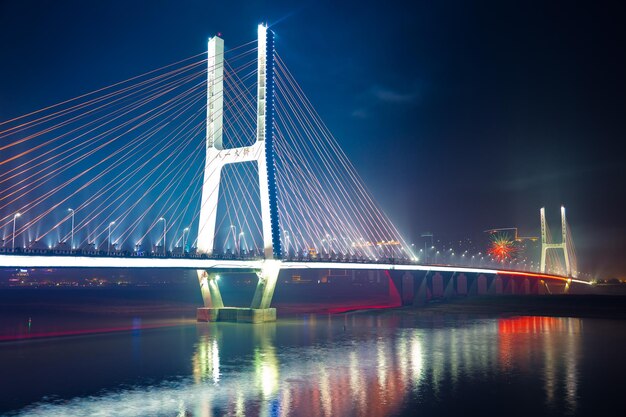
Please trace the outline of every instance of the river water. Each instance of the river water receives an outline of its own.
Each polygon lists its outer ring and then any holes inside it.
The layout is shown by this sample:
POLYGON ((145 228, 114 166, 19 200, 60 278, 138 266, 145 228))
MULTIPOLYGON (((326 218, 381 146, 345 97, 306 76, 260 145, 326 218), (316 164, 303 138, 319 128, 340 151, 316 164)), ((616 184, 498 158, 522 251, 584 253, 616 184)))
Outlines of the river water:
POLYGON ((543 317, 477 317, 390 311, 384 312, 300 316, 260 325, 220 323, 168 322, 167 326, 143 326, 138 318, 127 331, 0 343, 0 414, 23 416, 437 416, 441 415, 572 416, 626 415, 626 403, 622 395, 625 377, 626 331, 624 321, 543 317))

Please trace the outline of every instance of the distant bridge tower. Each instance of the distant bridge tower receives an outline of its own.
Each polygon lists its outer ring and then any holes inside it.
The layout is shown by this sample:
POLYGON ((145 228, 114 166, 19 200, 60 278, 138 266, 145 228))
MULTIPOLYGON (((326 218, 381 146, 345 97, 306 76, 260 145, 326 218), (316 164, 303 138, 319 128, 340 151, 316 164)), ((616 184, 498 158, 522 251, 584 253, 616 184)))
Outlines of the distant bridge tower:
POLYGON ((546 257, 548 249, 559 249, 563 250, 565 265, 565 271, 567 276, 572 276, 572 272, 569 257, 567 243, 567 227, 565 211, 565 207, 561 205, 561 221, 562 239, 561 243, 549 243, 547 237, 547 225, 545 215, 545 208, 540 208, 541 228, 541 258, 540 269, 542 273, 546 273, 546 257))
POLYGON ((258 69, 256 142, 252 146, 224 149, 222 144, 223 118, 224 40, 216 36, 209 40, 208 51, 206 158, 201 203, 197 248, 200 253, 212 254, 215 246, 215 236, 220 182, 222 167, 228 164, 256 161, 258 165, 262 227, 265 259, 280 259, 282 255, 280 237, 274 163, 274 130, 273 125, 274 103, 274 33, 263 25, 258 25, 258 69))

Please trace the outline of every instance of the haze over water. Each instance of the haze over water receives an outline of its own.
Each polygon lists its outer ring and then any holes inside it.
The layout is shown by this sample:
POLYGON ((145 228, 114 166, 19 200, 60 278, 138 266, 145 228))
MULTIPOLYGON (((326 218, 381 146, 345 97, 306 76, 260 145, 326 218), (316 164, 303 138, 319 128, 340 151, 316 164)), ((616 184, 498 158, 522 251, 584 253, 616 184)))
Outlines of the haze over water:
POLYGON ((0 414, 24 416, 350 416, 423 415, 624 415, 626 408, 619 393, 626 367, 621 359, 626 343, 622 321, 541 317, 484 318, 420 313, 398 312, 303 316, 261 325, 183 322, 173 327, 0 344, 1 393, 0 414))

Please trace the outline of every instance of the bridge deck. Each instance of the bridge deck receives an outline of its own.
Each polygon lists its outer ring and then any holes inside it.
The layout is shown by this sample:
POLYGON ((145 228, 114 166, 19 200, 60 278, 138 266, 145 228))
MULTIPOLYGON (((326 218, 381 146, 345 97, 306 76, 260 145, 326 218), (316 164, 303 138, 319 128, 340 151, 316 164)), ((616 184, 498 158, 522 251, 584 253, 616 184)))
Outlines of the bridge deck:
MULTIPOLYGON (((236 260, 201 258, 152 258, 140 257, 64 256, 19 255, 9 254, 0 256, 0 267, 5 268, 162 268, 227 271, 231 270, 241 272, 263 270, 265 260, 236 260)), ((317 261, 282 261, 279 269, 346 269, 371 270, 426 271, 510 275, 516 275, 551 280, 570 281, 589 285, 589 282, 562 276, 521 271, 446 265, 407 264, 395 263, 373 263, 317 261)))

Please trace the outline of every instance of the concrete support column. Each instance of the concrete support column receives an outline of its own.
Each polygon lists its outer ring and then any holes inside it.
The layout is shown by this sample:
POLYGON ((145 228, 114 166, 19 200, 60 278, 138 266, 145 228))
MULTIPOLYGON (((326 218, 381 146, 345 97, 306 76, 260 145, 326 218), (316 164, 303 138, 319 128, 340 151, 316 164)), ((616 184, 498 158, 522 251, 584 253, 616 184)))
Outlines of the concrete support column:
POLYGON ((280 270, 281 261, 269 260, 265 262, 265 263, 261 271, 257 272, 258 279, 259 278, 251 306, 252 309, 266 309, 270 307, 280 270))
POLYGON ((224 306, 220 290, 218 284, 219 275, 202 270, 197 270, 197 273, 199 281, 204 307, 209 308, 223 308, 224 306))
POLYGON ((400 278, 400 292, 401 302, 403 306, 412 304, 414 299, 415 289, 414 291, 415 282, 415 278, 411 273, 407 271, 400 278))
POLYGON ((501 277, 497 275, 495 276, 494 276, 488 289, 488 294, 493 295, 501 295, 503 292, 503 281, 501 277))
POLYGON ((429 270, 421 280, 419 284, 414 283, 414 291, 413 306, 420 306, 426 304, 430 296, 428 286, 428 276, 431 272, 429 270))
POLYGON ((568 294, 571 286, 571 280, 568 280, 565 285, 563 290, 563 294, 568 294))
POLYGON ((468 281, 467 276, 463 273, 462 273, 457 276, 456 289, 456 295, 461 296, 467 296, 468 294, 468 281))
POLYGON ((455 282, 455 278, 456 272, 452 274, 452 275, 449 279, 444 291, 444 298, 450 298, 455 296, 456 294, 454 282, 455 282))
POLYGON ((444 297, 444 279, 440 272, 436 272, 433 276, 431 280, 432 282, 432 297, 435 298, 440 298, 444 297))
POLYGON ((476 279, 476 286, 477 292, 476 290, 477 295, 486 295, 488 292, 488 287, 487 282, 488 282, 487 278, 484 274, 480 274, 476 279))
POLYGON ((545 284, 544 280, 540 279, 538 283, 537 281, 537 295, 546 295, 547 292, 546 287, 546 282, 545 284))
POLYGON ((504 286, 504 293, 507 294, 513 295, 517 294, 517 283, 514 278, 510 277, 503 278, 504 286))

